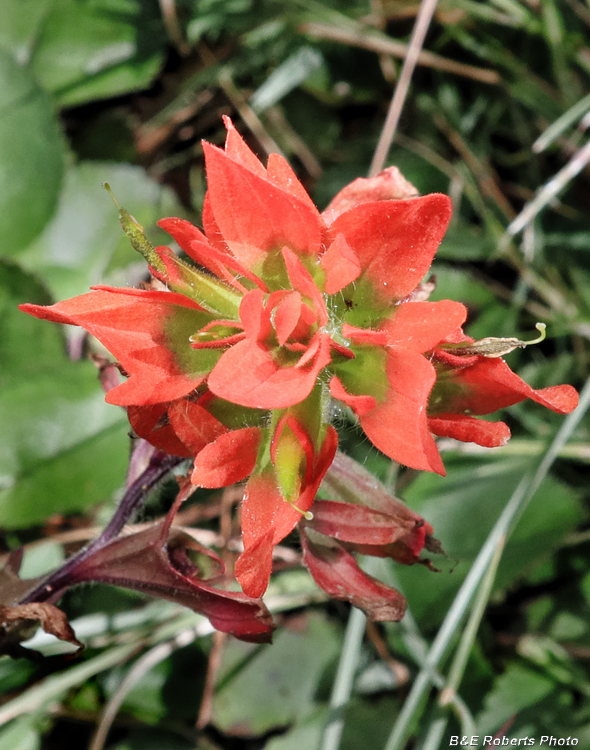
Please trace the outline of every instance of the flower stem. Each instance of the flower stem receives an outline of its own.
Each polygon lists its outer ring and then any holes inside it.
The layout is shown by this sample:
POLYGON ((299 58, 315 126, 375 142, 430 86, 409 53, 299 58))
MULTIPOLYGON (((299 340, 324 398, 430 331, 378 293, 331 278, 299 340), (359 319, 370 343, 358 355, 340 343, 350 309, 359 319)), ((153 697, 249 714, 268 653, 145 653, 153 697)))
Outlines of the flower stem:
POLYGON ((54 571, 45 579, 22 600, 21 604, 46 601, 58 598, 59 594, 73 582, 73 573, 78 565, 91 554, 105 545, 119 534, 128 520, 143 504, 148 494, 154 486, 162 480, 170 470, 183 461, 184 459, 156 450, 153 454, 148 465, 135 481, 129 486, 110 521, 97 538, 77 554, 67 560, 62 567, 54 571))

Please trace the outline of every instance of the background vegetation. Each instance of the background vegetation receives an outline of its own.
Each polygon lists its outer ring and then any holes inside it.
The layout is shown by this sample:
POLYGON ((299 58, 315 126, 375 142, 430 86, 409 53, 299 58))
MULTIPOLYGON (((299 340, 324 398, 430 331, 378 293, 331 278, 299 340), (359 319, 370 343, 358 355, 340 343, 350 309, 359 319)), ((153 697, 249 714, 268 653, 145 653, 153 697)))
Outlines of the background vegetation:
MULTIPOLYGON (((181 215, 198 223, 205 187, 200 139, 222 143, 221 115, 229 113, 255 152, 283 151, 321 208, 347 181, 367 174, 418 8, 411 0, 4 0, 0 5, 0 515, 4 551, 25 545, 24 576, 32 577, 50 569, 96 532, 120 498, 130 449, 125 413, 105 403, 84 337, 18 313, 18 302, 46 303, 84 292, 92 283, 138 284, 145 270, 120 230, 112 203, 100 186, 106 180, 155 241, 166 242, 154 223, 161 216, 181 215)), ((205 620, 184 609, 102 586, 74 589, 62 603, 87 651, 70 662, 50 637, 37 634, 34 645, 48 657, 38 662, 0 657, 0 748, 26 750, 88 746, 98 721, 93 750, 319 749, 334 681, 345 704, 342 749, 407 747, 428 750, 448 746, 450 735, 571 736, 590 748, 590 534, 588 520, 589 425, 587 418, 570 422, 537 477, 544 480, 506 542, 495 580, 489 574, 478 591, 471 630, 458 621, 448 627, 441 670, 429 702, 418 696, 407 726, 408 743, 389 734, 435 636, 467 573, 522 478, 535 471, 562 418, 529 403, 511 408, 506 418, 515 435, 508 447, 491 451, 444 441, 448 478, 395 470, 346 423, 340 424, 343 447, 368 466, 432 524, 449 557, 435 560, 441 572, 383 567, 380 574, 396 582, 408 598, 410 615, 401 623, 368 628, 361 646, 362 619, 348 627, 348 663, 336 674, 349 612, 344 605, 325 602, 307 574, 289 562, 297 547, 285 548, 285 567, 269 590, 268 603, 281 622, 273 646, 257 647, 212 635, 205 620), (448 679, 461 698, 441 707, 440 690, 448 679), (354 677, 349 700, 345 678, 354 677), (479 616, 490 598, 475 640, 479 616)), ((582 0, 439 0, 389 157, 422 192, 448 192, 455 203, 454 219, 433 268, 438 283, 432 299, 452 298, 468 304, 473 337, 525 335, 541 320, 548 324, 549 339, 541 346, 510 354, 509 363, 535 388, 566 381, 581 387, 588 376, 590 345, 590 177, 585 130, 590 121, 590 9, 582 0)), ((220 517, 224 536, 231 528, 231 494, 201 494, 180 517, 187 526, 196 524, 215 541, 220 517)), ((140 521, 160 516, 170 504, 171 487, 166 487, 149 502, 140 521)), ((502 546, 498 532, 489 550, 502 546)))

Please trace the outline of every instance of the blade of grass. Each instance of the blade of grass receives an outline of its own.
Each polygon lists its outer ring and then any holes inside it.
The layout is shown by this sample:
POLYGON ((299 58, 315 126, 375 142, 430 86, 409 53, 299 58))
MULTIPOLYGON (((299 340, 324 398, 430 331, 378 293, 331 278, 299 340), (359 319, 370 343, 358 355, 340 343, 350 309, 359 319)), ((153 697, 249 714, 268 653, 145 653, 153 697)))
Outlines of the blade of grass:
POLYGON ((366 615, 360 610, 355 608, 351 611, 347 625, 343 647, 334 684, 330 702, 330 711, 321 746, 322 750, 338 750, 344 726, 344 719, 343 712, 351 694, 354 677, 358 663, 360 651, 365 631, 366 621, 366 615))
POLYGON ((166 659, 176 650, 191 644, 199 635, 198 630, 194 627, 182 631, 172 639, 154 646, 140 657, 126 674, 118 688, 103 708, 94 733, 89 746, 89 750, 103 750, 110 729, 125 698, 134 685, 146 676, 153 668, 166 659))
POLYGON ((525 228, 547 205, 590 161, 590 141, 580 148, 565 166, 554 175, 540 190, 532 201, 528 203, 507 228, 501 246, 506 246, 510 238, 525 228))
MULTIPOLYGON (((399 624, 402 630, 401 638, 410 654, 419 667, 423 666, 428 653, 428 643, 421 633, 411 611, 409 606, 403 619, 399 624)), ((475 722, 469 709, 459 695, 455 694, 451 699, 451 705, 460 723, 462 736, 472 736, 475 722)), ((445 687, 445 677, 435 670, 432 674, 432 683, 441 690, 445 687)), ((393 582, 396 588, 403 592, 398 582, 394 580, 393 582)))
MULTIPOLYGON (((445 709, 452 704, 456 697, 476 636, 492 590, 497 570, 505 544, 505 537, 503 537, 496 548, 493 558, 479 588, 470 617, 463 632, 446 680, 446 684, 439 694, 439 706, 420 750, 438 750, 448 722, 448 713, 445 709)), ((462 726, 462 732, 467 736, 473 736, 477 733, 474 722, 469 728, 462 726)))
POLYGON ((385 750, 401 750, 409 727, 432 680, 432 676, 449 645, 485 573, 493 558, 497 548, 524 510, 545 478, 553 462, 590 406, 590 377, 581 394, 579 407, 567 417, 535 470, 527 473, 520 482, 487 538, 447 614, 426 658, 425 663, 417 677, 388 739, 385 750))
POLYGON ((532 145, 533 152, 540 153, 553 143, 561 134, 577 120, 585 115, 590 109, 590 93, 581 99, 550 125, 532 145))

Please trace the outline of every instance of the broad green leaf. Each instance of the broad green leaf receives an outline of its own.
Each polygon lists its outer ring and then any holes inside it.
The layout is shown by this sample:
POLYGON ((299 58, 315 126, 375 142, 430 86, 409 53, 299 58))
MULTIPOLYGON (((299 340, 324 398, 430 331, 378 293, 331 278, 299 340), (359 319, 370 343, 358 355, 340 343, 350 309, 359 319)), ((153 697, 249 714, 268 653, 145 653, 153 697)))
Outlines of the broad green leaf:
POLYGON ((155 222, 170 212, 177 211, 170 193, 149 178, 141 168, 110 163, 88 162, 72 167, 68 170, 56 214, 40 237, 20 255, 19 262, 26 268, 42 276, 56 299, 62 299, 86 292, 92 284, 110 282, 123 287, 128 281, 120 270, 134 263, 141 269, 147 271, 144 261, 133 249, 123 233, 117 217, 117 210, 109 196, 102 186, 103 181, 109 182, 120 203, 145 227, 154 244, 169 242, 170 238, 161 230, 152 231, 155 222))
POLYGON ((299 722, 283 735, 272 739, 265 745, 265 750, 303 750, 319 750, 324 730, 328 716, 328 708, 324 706, 318 707, 308 716, 299 722))
POLYGON ((27 316, 16 308, 22 302, 47 303, 47 295, 36 281, 14 266, 0 263, 0 345, 4 353, 0 378, 0 424, 0 525, 11 528, 39 523, 53 513, 81 510, 109 497, 123 481, 128 452, 127 421, 121 409, 105 404, 94 366, 87 362, 70 362, 65 355, 63 336, 56 325, 27 316))
POLYGON ((3 727, 0 731, 0 747, 12 750, 40 750, 41 746, 41 733, 38 726, 39 722, 39 718, 31 715, 25 715, 3 727))
POLYGON ((44 371, 51 370, 63 360, 64 338, 59 327, 44 324, 18 310, 17 305, 21 303, 32 302, 39 304, 51 304, 52 300, 44 286, 33 277, 25 273, 16 265, 6 262, 0 261, 0 349, 2 356, 0 371, 0 394, 9 386, 19 383, 44 371))
POLYGON ((7 656, 0 657, 0 691, 4 696, 20 688, 29 681, 35 670, 31 662, 24 660, 20 660, 16 661, 7 656))
POLYGON ((1 255, 12 255, 31 242, 43 228, 54 212, 63 176, 64 144, 53 107, 48 97, 36 83, 28 69, 21 67, 7 51, 0 49, 0 235, 2 239, 1 255))
POLYGON ((29 60, 36 37, 53 1, 51 0, 3 0, 0 4, 0 46, 11 52, 17 61, 24 64, 29 60))
POLYGON ((115 96, 147 87, 158 72, 163 62, 163 53, 166 40, 157 0, 54 0, 42 26, 34 48, 31 63, 36 76, 43 87, 54 94, 61 105, 71 106, 95 99, 115 96))
MULTIPOLYGON (((434 534, 441 542, 450 559, 434 558, 435 565, 444 571, 434 574, 418 566, 410 568, 396 566, 396 573, 414 613, 429 629, 440 622, 481 546, 512 493, 532 462, 531 458, 507 460, 492 459, 487 463, 446 459, 448 474, 446 478, 423 473, 406 493, 407 503, 434 527, 434 534)), ((584 516, 578 497, 564 484, 550 477, 539 489, 508 540, 498 572, 495 587, 504 588, 560 546, 565 534, 573 529, 584 516)))
MULTIPOLYGON (((127 425, 126 420, 106 429, 94 424, 97 434, 69 449, 62 449, 50 458, 28 467, 8 477, 2 472, 2 482, 10 485, 5 489, 0 490, 0 524, 6 528, 25 527, 41 523, 52 514, 77 512, 109 499, 111 494, 123 483, 128 452, 127 425)), ((77 421, 82 421, 87 415, 83 405, 77 405, 77 421)))
POLYGON ((551 625, 550 634, 554 640, 562 642, 570 642, 578 639, 585 635, 588 631, 588 625, 587 618, 576 615, 570 612, 559 612, 551 625))
POLYGON ((340 641, 336 630, 317 614, 309 614, 296 629, 284 629, 276 635, 272 646, 260 648, 234 641, 230 642, 224 655, 225 659, 220 678, 222 686, 213 700, 214 722, 221 731, 248 736, 262 734, 274 728, 286 725, 308 714, 313 705, 314 694, 323 671, 337 655, 340 641))
POLYGON ((477 727, 480 734, 492 734, 499 729, 512 717, 524 709, 534 705, 550 694, 555 688, 555 683, 546 677, 531 669, 517 664, 510 664, 504 673, 497 678, 492 689, 486 698, 483 710, 476 718, 477 727))
POLYGON ((25 549, 25 552, 21 566, 19 570, 19 576, 24 579, 33 578, 44 575, 60 565, 64 560, 64 552, 62 544, 48 542, 43 544, 25 549))

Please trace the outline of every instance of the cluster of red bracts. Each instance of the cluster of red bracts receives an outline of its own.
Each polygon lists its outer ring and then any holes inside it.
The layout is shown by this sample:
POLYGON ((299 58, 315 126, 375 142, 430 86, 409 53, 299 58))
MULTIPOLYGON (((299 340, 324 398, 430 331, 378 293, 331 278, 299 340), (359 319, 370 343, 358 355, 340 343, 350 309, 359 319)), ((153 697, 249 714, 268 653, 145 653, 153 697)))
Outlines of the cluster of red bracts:
POLYGON ((187 262, 166 247, 152 248, 133 219, 121 211, 122 222, 135 245, 147 258, 154 281, 148 290, 96 288, 91 293, 47 307, 24 305, 22 309, 43 319, 83 326, 112 352, 129 378, 106 395, 110 403, 126 407, 136 433, 167 453, 195 458, 190 481, 201 487, 222 487, 247 479, 241 510, 244 551, 236 563, 236 575, 245 593, 257 599, 265 592, 271 572, 273 547, 300 523, 306 563, 319 584, 333 595, 349 599, 379 618, 401 614, 402 605, 371 605, 379 585, 357 568, 351 553, 388 554, 403 563, 415 562, 431 528, 390 499, 380 508, 347 507, 341 500, 313 501, 336 454, 337 434, 330 424, 332 399, 344 403, 376 448, 403 465, 445 474, 433 434, 493 446, 507 442, 508 426, 475 418, 529 398, 564 414, 576 407, 578 394, 568 385, 535 391, 514 374, 498 354, 463 335, 466 308, 456 301, 425 302, 419 288, 450 220, 451 204, 444 194, 421 197, 392 167, 374 179, 354 181, 320 214, 284 159, 273 154, 264 168, 228 120, 225 150, 204 143, 208 182, 203 218, 205 234, 183 219, 170 218, 159 222, 194 263, 187 262))

